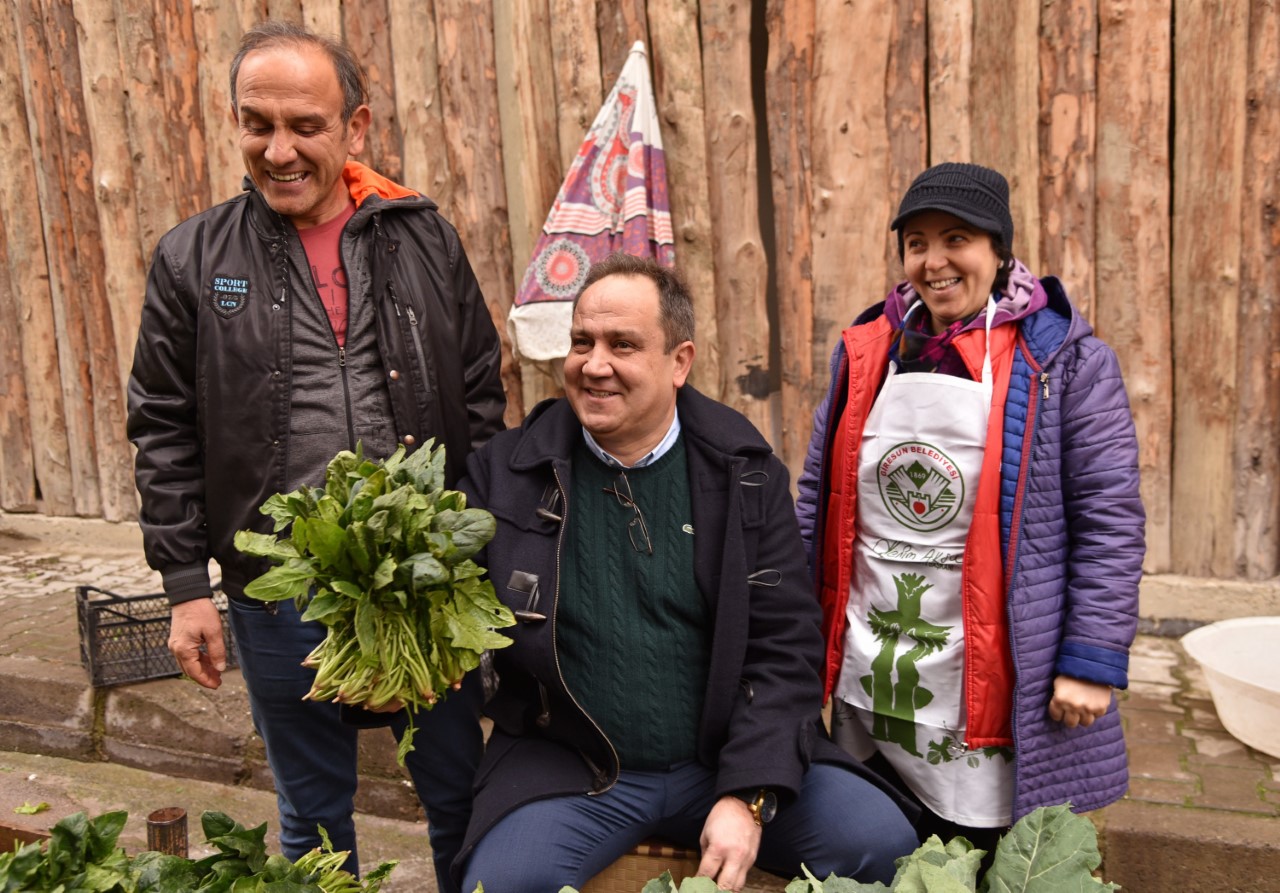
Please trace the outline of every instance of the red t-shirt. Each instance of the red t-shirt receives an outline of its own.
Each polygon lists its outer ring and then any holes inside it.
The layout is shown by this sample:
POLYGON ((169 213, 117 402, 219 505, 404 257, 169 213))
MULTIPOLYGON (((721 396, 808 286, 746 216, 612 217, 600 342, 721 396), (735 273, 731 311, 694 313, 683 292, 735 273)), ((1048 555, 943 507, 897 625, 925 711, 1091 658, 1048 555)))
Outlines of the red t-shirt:
POLYGON ((343 228, 355 211, 355 202, 349 202, 343 212, 333 219, 319 226, 298 230, 310 266, 314 284, 330 321, 338 346, 344 348, 348 318, 348 280, 340 255, 340 241, 343 228))

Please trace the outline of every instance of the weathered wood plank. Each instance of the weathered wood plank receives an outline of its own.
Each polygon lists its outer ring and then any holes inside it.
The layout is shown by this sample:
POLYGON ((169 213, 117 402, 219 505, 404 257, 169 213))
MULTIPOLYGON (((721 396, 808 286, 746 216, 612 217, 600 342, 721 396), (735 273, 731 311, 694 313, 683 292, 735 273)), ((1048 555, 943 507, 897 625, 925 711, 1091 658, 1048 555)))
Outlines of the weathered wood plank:
POLYGON ((237 5, 243 27, 245 31, 254 25, 270 17, 271 13, 269 0, 238 0, 237 5))
POLYGON ((515 280, 513 286, 518 287, 542 226, 559 190, 561 179, 555 112, 555 89, 552 77, 549 12, 546 0, 513 0, 495 5, 495 44, 499 109, 515 280))
POLYGON ((73 8, 79 25, 79 50, 87 126, 93 150, 92 167, 98 225, 102 238, 106 295, 114 334, 119 383, 123 386, 128 378, 145 285, 145 261, 141 252, 136 205, 137 199, 126 127, 125 97, 121 80, 121 63, 113 9, 109 3, 75 0, 73 8))
POLYGON ((505 322, 514 297, 511 248, 507 224, 508 214, 501 147, 494 51, 492 10, 461 0, 436 0, 435 9, 441 84, 442 114, 449 124, 441 135, 447 146, 454 187, 454 219, 485 296, 502 344, 502 375, 508 402, 506 418, 509 427, 518 424, 525 416, 519 370, 513 359, 505 322))
POLYGON ((343 30, 343 17, 341 0, 302 0, 302 20, 305 26, 314 33, 322 36, 342 38, 343 30))
POLYGON ((1175 109, 1172 278, 1174 369, 1174 441, 1178 456, 1173 468, 1172 516, 1183 520, 1171 530, 1174 571, 1186 574, 1228 576, 1235 575, 1235 409, 1238 400, 1240 256, 1222 247, 1239 245, 1241 237, 1246 71, 1240 62, 1248 53, 1248 0, 1225 0, 1213 4, 1174 0, 1174 105, 1175 109))
POLYGON ((164 99, 164 126, 159 128, 154 120, 150 126, 167 132, 169 153, 168 163, 174 179, 177 214, 180 221, 209 207, 210 198, 203 118, 199 86, 199 63, 194 26, 192 0, 156 0, 156 25, 157 49, 163 67, 161 81, 164 99))
POLYGON ((884 298, 884 285, 889 276, 885 247, 890 238, 888 226, 899 196, 889 196, 889 142, 885 83, 895 11, 881 7, 859 9, 840 0, 818 0, 816 6, 812 138, 813 182, 812 207, 814 305, 814 353, 823 357, 821 383, 826 388, 825 360, 843 328, 863 309, 884 298))
POLYGON ((301 0, 266 0, 266 18, 303 23, 304 19, 301 0))
POLYGON ((181 220, 178 197, 181 187, 170 158, 172 151, 168 134, 169 120, 163 83, 162 36, 158 32, 153 0, 113 0, 118 41, 123 69, 123 83, 128 99, 126 106, 130 149, 134 167, 133 176, 134 182, 145 186, 147 201, 137 203, 138 228, 142 255, 149 258, 159 238, 181 220))
POLYGON ((1058 271, 1043 270, 1040 258, 1039 133, 1039 0, 973 0, 973 46, 991 50, 972 55, 971 95, 972 123, 972 161, 1000 170, 1009 181, 1011 211, 1015 226, 1013 251, 1034 273, 1058 271))
POLYGON ((83 93, 77 37, 77 24, 72 7, 61 0, 45 0, 43 5, 44 27, 51 65, 50 85, 57 100, 52 112, 61 128, 64 197, 70 226, 62 231, 72 242, 55 247, 71 252, 62 269, 72 277, 61 284, 68 332, 82 326, 86 353, 79 359, 82 376, 87 371, 87 390, 77 396, 87 401, 92 427, 90 447, 96 464, 97 505, 86 496, 87 512, 115 522, 136 517, 136 498, 133 484, 131 451, 122 434, 125 426, 125 395, 104 274, 105 262, 94 187, 93 151, 83 93))
MULTIPOLYGON (((886 190, 891 216, 914 178, 928 166, 928 132, 925 72, 928 56, 925 17, 927 0, 897 0, 892 6, 893 15, 885 87, 890 162, 886 190)), ((883 238, 886 270, 885 291, 901 280, 903 273, 895 237, 883 238)))
MULTIPOLYGON (((22 340, 18 337, 0 338, 0 457, 0 509, 9 512, 30 512, 36 509, 36 483, 29 404, 23 372, 22 340)), ((6 242, 3 208, 0 208, 0 325, 6 333, 19 333, 21 324, 21 308, 14 288, 6 242)))
POLYGON ((446 217, 453 217, 452 187, 446 143, 442 137, 446 127, 441 112, 440 88, 433 0, 389 0, 391 46, 394 59, 395 95, 403 139, 405 185, 428 194, 437 203, 446 217))
POLYGON ((1145 569, 1151 574, 1171 571, 1170 477, 1173 447, 1173 365, 1169 296, 1171 181, 1168 130, 1170 114, 1171 0, 1101 0, 1098 9, 1096 224, 1097 232, 1097 294, 1095 315, 1098 333, 1119 355, 1138 433, 1142 499, 1147 513, 1145 569))
POLYGON ((928 119, 930 150, 929 165, 945 162, 969 162, 972 158, 972 108, 973 0, 927 0, 929 50, 928 119))
POLYGON ((666 157, 676 260, 687 280, 694 300, 698 355, 690 378, 694 386, 716 399, 723 399, 722 357, 718 329, 709 188, 701 51, 698 42, 697 3, 693 0, 651 0, 648 11, 648 23, 653 41, 652 61, 655 78, 655 94, 666 157))
MULTIPOLYGON (((561 175, 551 43, 550 16, 547 0, 513 0, 495 5, 495 41, 499 108, 513 260, 513 288, 518 288, 531 257, 542 226, 559 190, 561 175)), ((535 364, 520 362, 524 405, 530 406, 557 393, 556 381, 535 364)))
POLYGON ((813 336, 814 308, 812 265, 810 129, 812 124, 815 0, 770 0, 766 12, 768 48, 766 87, 776 259, 775 271, 781 366, 781 443, 777 445, 795 480, 799 474, 811 432, 812 415, 825 385, 826 352, 831 345, 816 343, 813 336))
POLYGON ((89 340, 77 300, 76 237, 70 198, 75 159, 63 142, 63 128, 59 119, 60 91, 65 87, 57 69, 62 57, 49 41, 40 0, 18 0, 18 13, 24 82, 28 89, 27 106, 34 155, 44 160, 35 169, 35 194, 40 202, 54 321, 53 334, 58 346, 58 366, 69 450, 73 505, 77 515, 99 515, 103 509, 95 450, 95 431, 91 405, 93 390, 89 340))
POLYGON ((1061 0, 1043 7, 1040 35, 1040 74, 1039 103, 1045 123, 1040 131, 1040 204, 1044 211, 1041 236, 1041 262, 1044 272, 1059 276, 1085 319, 1093 320, 1096 224, 1094 195, 1095 183, 1097 25, 1096 0, 1061 0))
MULTIPOLYGON (((234 5, 202 3, 195 8, 193 21, 199 64, 198 78, 204 131, 207 169, 211 204, 236 196, 241 190, 245 169, 238 145, 239 134, 231 111, 229 72, 231 62, 238 49, 242 34, 256 19, 246 22, 234 5)), ((96 6, 100 0, 87 0, 88 5, 96 6)))
POLYGON ((705 99, 707 168, 717 173, 708 179, 721 362, 719 389, 726 403, 744 414, 761 432, 771 432, 770 330, 766 300, 768 268, 759 222, 758 178, 755 111, 752 92, 751 53, 752 10, 750 4, 702 4, 701 17, 703 90, 705 99))
POLYGON ((56 330, 44 240, 43 209, 34 190, 37 179, 29 102, 23 85, 31 83, 26 59, 35 54, 38 73, 43 55, 37 48, 26 51, 23 29, 17 27, 18 6, 10 3, 0 14, 0 46, 13 48, 12 52, 0 53, 0 100, 6 108, 25 112, 0 116, 0 156, 5 159, 5 176, 0 177, 0 215, 18 321, 17 329, 30 422, 32 459, 43 512, 56 515, 75 514, 70 452, 60 375, 58 347, 54 335, 56 330))
POLYGON ((403 144, 396 106, 394 67, 392 58, 387 0, 363 0, 358 4, 344 4, 342 11, 345 39, 366 73, 373 124, 366 133, 364 150, 358 159, 397 183, 403 180, 403 144))
POLYGON ((1254 0, 1250 10, 1245 157, 1241 255, 1239 399, 1236 416, 1237 433, 1235 491, 1237 495, 1236 567, 1246 578, 1263 579, 1280 573, 1280 401, 1280 75, 1280 7, 1275 0, 1254 0))
POLYGON ((551 41, 556 99, 558 114, 557 127, 560 152, 560 171, 562 179, 572 164, 587 130, 595 118, 605 94, 601 76, 600 54, 594 3, 577 0, 549 0, 551 41))
MULTIPOLYGON (((594 16, 599 35, 599 55, 601 67, 601 81, 606 92, 613 84, 625 63, 631 47, 637 39, 644 41, 653 61, 656 47, 650 45, 649 33, 652 23, 647 16, 645 0, 596 0, 594 16)), ((589 6, 592 0, 576 0, 575 6, 589 6)), ((696 33, 688 36, 696 45, 696 33)), ((654 5, 661 5, 664 0, 654 0, 654 5)), ((577 15, 576 9, 570 14, 577 15)), ((696 21, 696 8, 693 13, 696 21)))

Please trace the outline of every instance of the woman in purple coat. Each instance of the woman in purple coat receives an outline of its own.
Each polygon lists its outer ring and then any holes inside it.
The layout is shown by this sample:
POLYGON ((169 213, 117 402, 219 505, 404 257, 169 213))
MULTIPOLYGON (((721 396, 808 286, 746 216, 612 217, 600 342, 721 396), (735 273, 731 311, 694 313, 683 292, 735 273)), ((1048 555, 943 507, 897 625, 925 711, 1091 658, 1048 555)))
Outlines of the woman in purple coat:
POLYGON ((1128 785, 1124 741, 1111 690, 1127 686, 1128 650, 1135 632, 1144 541, 1135 431, 1117 359, 1074 308, 1056 278, 1037 279, 1012 253, 1013 229, 1005 177, 979 165, 948 163, 929 168, 911 184, 893 221, 907 278, 843 332, 832 356, 830 388, 816 415, 796 505, 824 615, 826 692, 833 696, 833 734, 851 753, 892 772, 923 807, 920 834, 963 835, 987 850, 1012 822, 1039 806, 1070 802, 1077 811, 1098 808, 1121 797, 1128 785))

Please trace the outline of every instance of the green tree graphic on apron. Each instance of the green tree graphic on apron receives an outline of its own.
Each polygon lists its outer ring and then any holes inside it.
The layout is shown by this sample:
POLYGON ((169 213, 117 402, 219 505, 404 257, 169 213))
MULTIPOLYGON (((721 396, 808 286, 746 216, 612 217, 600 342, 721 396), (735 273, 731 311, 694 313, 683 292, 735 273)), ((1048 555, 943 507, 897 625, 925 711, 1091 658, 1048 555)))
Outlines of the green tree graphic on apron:
POLYGON ((870 610, 868 625, 882 647, 870 663, 871 673, 860 678, 863 688, 872 699, 873 711, 872 738, 898 744, 914 756, 922 756, 916 745, 915 710, 932 702, 933 693, 921 685, 917 662, 923 657, 944 647, 950 628, 931 624, 921 618, 922 596, 932 587, 921 574, 905 574, 893 577, 898 597, 898 609, 892 611, 870 610), (895 666, 894 657, 899 641, 904 635, 916 643, 896 660, 897 682, 893 679, 895 666))

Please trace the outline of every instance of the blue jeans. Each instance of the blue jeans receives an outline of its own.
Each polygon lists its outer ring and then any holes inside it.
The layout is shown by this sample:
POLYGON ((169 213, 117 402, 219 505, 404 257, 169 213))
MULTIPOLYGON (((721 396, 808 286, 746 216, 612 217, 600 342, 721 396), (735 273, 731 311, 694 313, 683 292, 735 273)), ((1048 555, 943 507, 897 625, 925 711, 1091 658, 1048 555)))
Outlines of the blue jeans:
MULTIPOLYGON (((280 837, 283 854, 295 859, 321 843, 316 826, 323 825, 335 849, 352 851, 344 868, 355 873, 358 864, 353 816, 357 776, 358 728, 341 721, 337 704, 301 700, 310 689, 315 671, 300 666, 303 659, 322 641, 327 629, 319 622, 302 622, 292 601, 278 602, 274 615, 265 604, 230 600, 230 616, 255 727, 264 742, 277 793, 280 816, 280 837)), ((460 691, 450 692, 440 705, 418 715, 414 749, 405 762, 425 811, 440 893, 459 893, 450 880, 449 866, 460 850, 471 812, 472 784, 483 746, 479 715, 483 691, 478 673, 470 673, 460 691)), ((392 730, 398 738, 408 723, 403 712, 393 719, 392 730)))
MULTIPOLYGON (((715 772, 695 762, 686 762, 666 771, 623 771, 616 786, 600 796, 578 795, 531 802, 507 815, 489 831, 472 852, 465 869, 464 891, 473 891, 478 883, 500 893, 556 893, 564 884, 577 888, 650 835, 697 850, 703 824, 715 800, 715 772)), ((765 826, 756 865, 788 878, 801 875, 801 863, 823 880, 831 873, 865 882, 893 880, 895 858, 913 852, 919 842, 911 825, 888 796, 857 774, 837 766, 814 764, 806 771, 797 800, 781 808, 775 820, 765 826)))

